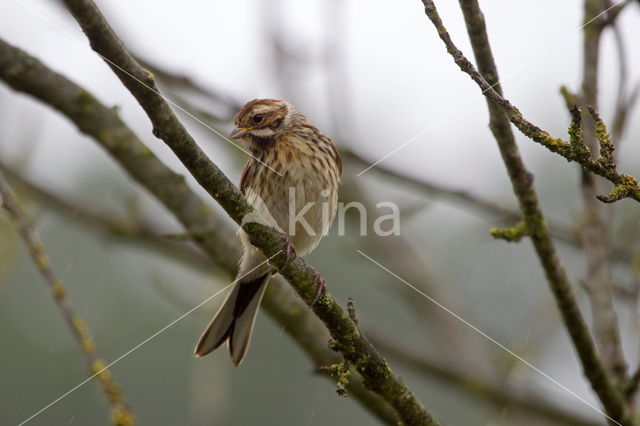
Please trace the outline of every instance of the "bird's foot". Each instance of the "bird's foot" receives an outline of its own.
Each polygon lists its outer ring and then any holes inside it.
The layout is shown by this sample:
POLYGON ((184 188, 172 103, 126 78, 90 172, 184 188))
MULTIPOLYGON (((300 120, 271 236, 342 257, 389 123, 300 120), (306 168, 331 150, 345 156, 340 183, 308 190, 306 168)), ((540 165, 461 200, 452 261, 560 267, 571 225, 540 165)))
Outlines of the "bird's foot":
POLYGON ((315 282, 317 286, 317 291, 315 296, 311 304, 312 307, 326 290, 326 281, 316 269, 308 265, 307 264, 308 268, 313 272, 315 282))
POLYGON ((282 238, 284 248, 283 248, 282 252, 284 257, 285 257, 285 262, 284 267, 289 266, 290 262, 294 260, 296 256, 296 253, 295 248, 291 242, 289 237, 286 235, 282 235, 281 240, 282 238))

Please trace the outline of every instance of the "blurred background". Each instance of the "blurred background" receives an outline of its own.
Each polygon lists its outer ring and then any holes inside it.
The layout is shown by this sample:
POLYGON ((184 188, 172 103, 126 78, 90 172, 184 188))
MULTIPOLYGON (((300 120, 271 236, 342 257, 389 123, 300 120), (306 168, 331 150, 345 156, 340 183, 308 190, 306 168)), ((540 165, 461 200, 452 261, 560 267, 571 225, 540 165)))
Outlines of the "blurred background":
MULTIPOLYGON (((599 414, 355 252, 363 251, 587 400, 598 406, 584 378, 529 240, 512 245, 489 236, 488 228, 516 223, 508 211, 518 207, 488 123, 486 105, 474 83, 453 64, 418 1, 194 1, 169 2, 112 0, 96 2, 126 46, 155 72, 167 97, 226 135, 237 108, 250 99, 264 97, 286 98, 336 141, 345 158, 342 201, 395 202, 401 209, 401 236, 384 238, 360 235, 353 211, 344 237, 335 228, 307 260, 326 276, 329 291, 342 303, 353 297, 362 327, 435 417, 450 425, 565 424, 603 424, 599 414), (495 395, 533 401, 531 410, 495 395), (412 139, 377 166, 357 176, 370 165, 412 139)), ((0 162, 15 171, 16 189, 36 224, 74 307, 87 321, 103 359, 114 360, 231 281, 186 243, 172 240, 167 251, 108 231, 85 218, 84 211, 131 226, 142 224, 164 235, 184 232, 165 208, 134 183, 102 149, 53 110, 0 84, 0 162), (66 201, 61 207, 18 181, 26 180, 66 201)), ((339 398, 332 383, 320 375, 279 323, 260 312, 249 355, 240 368, 233 368, 224 349, 196 361, 193 346, 224 296, 212 300, 111 367, 141 425, 274 425, 375 424, 379 422, 352 398, 339 398)), ((6 216, 0 219, 0 424, 17 424, 86 378, 86 365, 47 290, 6 216)), ((558 90, 561 84, 578 91, 581 79, 582 1, 481 2, 505 93, 530 121, 563 138, 570 119, 558 90)), ((92 52, 77 24, 58 2, 44 0, 6 0, 0 7, 0 36, 89 90, 106 105, 117 107, 123 119, 162 160, 177 172, 187 174, 168 148, 152 135, 150 123, 141 108, 99 57, 92 52)), ((582 208, 578 168, 517 133, 516 137, 548 219, 558 234, 557 246, 588 321, 589 307, 580 283, 585 274, 584 254, 575 243, 582 208)), ((637 366, 640 334, 637 297, 640 211, 636 202, 627 200, 612 204, 615 255, 612 265, 623 344, 632 372, 637 366)), ((33 425, 104 425, 110 422, 97 385, 89 382, 29 422, 33 425)), ((235 183, 247 156, 198 122, 177 111, 200 145, 235 183)), ((620 60, 613 31, 606 31, 601 45, 600 110, 606 123, 613 116, 620 83, 620 60)), ((620 170, 640 176, 640 110, 632 110, 618 151, 620 170)), ((457 1, 436 3, 455 42, 471 58, 471 49, 457 1)), ((631 3, 618 18, 619 33, 631 46, 640 36, 640 6, 631 3)), ((640 82, 640 54, 630 47, 625 54, 627 87, 640 82)), ((369 208, 368 232, 376 216, 389 212, 369 208)), ((192 178, 189 186, 205 195, 192 178)))

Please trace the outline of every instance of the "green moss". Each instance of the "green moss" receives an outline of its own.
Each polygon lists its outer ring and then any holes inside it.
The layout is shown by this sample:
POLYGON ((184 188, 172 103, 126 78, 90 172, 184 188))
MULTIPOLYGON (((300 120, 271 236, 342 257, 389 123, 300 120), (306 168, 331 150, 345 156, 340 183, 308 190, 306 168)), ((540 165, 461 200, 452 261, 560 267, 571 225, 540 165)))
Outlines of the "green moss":
POLYGON ((79 110, 83 114, 93 114, 102 106, 91 93, 81 88, 75 98, 75 104, 79 110))
POLYGON ((568 160, 574 160, 580 162, 590 161, 591 156, 590 151, 584 140, 584 135, 582 127, 581 110, 576 106, 570 106, 570 110, 572 118, 571 123, 568 129, 568 132, 573 156, 568 160))
POLYGON ((599 195, 597 198, 602 201, 608 203, 612 203, 621 199, 629 197, 640 201, 640 188, 637 179, 627 174, 623 174, 617 179, 617 183, 607 195, 599 195))
POLYGON ((524 236, 530 235, 529 228, 524 220, 520 220, 516 225, 512 227, 502 228, 493 228, 489 230, 490 235, 497 239, 501 239, 505 240, 509 242, 516 242, 520 241, 524 236))
POLYGON ((600 158, 597 160, 602 163, 606 167, 612 170, 615 170, 615 160, 613 154, 615 148, 610 135, 605 124, 598 116, 594 114, 595 122, 595 135, 600 147, 600 158))

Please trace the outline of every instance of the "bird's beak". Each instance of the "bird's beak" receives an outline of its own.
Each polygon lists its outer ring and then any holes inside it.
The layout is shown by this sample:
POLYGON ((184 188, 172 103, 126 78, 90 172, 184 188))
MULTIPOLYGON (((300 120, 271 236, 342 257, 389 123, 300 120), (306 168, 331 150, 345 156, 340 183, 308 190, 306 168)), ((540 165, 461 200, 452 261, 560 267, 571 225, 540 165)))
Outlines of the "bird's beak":
POLYGON ((237 139, 241 138, 246 135, 248 131, 252 130, 252 128, 248 128, 234 127, 230 135, 231 140, 232 139, 237 139))

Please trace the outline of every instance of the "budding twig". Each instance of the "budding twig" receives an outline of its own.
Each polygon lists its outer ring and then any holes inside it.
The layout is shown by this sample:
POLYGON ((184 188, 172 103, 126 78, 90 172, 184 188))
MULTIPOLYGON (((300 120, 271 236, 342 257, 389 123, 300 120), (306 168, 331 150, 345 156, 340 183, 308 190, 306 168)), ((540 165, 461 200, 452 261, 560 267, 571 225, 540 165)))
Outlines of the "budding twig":
POLYGON ((498 239, 502 239, 509 242, 519 242, 524 236, 528 236, 530 233, 527 224, 525 220, 520 220, 515 226, 504 228, 492 228, 489 232, 494 238, 498 239))

